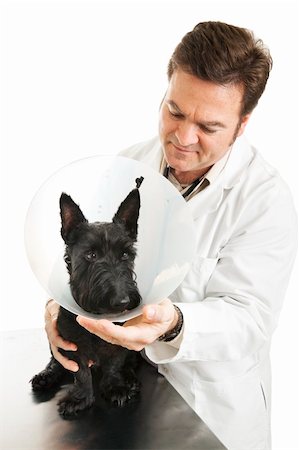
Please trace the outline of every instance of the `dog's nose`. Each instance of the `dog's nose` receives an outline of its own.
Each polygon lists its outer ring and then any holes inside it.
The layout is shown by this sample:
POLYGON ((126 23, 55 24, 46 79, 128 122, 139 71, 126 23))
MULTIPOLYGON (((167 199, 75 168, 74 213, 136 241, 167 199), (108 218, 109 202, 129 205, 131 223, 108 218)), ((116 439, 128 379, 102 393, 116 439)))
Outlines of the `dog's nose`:
POLYGON ((125 310, 128 305, 129 305, 130 301, 130 300, 129 296, 127 296, 121 299, 117 298, 118 299, 113 299, 111 303, 112 306, 117 309, 125 310))
POLYGON ((121 305, 126 306, 130 303, 130 298, 127 296, 121 300, 120 303, 121 305))

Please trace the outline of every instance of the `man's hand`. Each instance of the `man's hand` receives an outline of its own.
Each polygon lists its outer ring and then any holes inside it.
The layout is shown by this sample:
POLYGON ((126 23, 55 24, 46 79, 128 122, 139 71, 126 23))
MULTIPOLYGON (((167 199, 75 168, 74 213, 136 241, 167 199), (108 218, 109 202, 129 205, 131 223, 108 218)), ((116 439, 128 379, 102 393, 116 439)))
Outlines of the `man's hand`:
POLYGON ((63 339, 58 333, 56 325, 60 306, 53 300, 49 300, 46 306, 45 313, 45 328, 52 352, 55 359, 66 369, 74 372, 78 371, 79 368, 77 363, 64 357, 58 350, 58 348, 71 351, 77 351, 77 346, 73 343, 69 342, 63 339))
POLYGON ((165 299, 159 304, 151 305, 147 305, 143 307, 142 315, 127 321, 123 326, 116 325, 110 321, 103 319, 97 320, 79 316, 77 318, 78 323, 92 333, 104 340, 110 343, 122 346, 131 350, 140 351, 147 345, 151 344, 159 337, 176 326, 178 319, 178 315, 172 303, 169 299, 165 299))

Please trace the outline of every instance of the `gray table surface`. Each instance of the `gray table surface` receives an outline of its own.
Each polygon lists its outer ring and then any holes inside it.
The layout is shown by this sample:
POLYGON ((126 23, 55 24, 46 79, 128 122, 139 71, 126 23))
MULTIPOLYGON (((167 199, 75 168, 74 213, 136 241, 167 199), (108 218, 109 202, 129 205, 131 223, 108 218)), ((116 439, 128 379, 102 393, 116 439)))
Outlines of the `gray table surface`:
POLYGON ((48 343, 44 331, 40 329, 29 330, 5 332, 1 333, 1 398, 0 415, 1 425, 0 450, 91 450, 120 449, 157 450, 161 449, 182 450, 194 449, 201 450, 221 450, 226 449, 208 428, 164 378, 151 366, 144 361, 139 370, 139 375, 142 385, 140 398, 134 403, 118 408, 107 405, 101 398, 97 399, 96 406, 76 420, 69 421, 61 419, 57 411, 57 401, 62 391, 54 391, 37 399, 32 392, 29 381, 32 376, 44 368, 49 359, 48 343))

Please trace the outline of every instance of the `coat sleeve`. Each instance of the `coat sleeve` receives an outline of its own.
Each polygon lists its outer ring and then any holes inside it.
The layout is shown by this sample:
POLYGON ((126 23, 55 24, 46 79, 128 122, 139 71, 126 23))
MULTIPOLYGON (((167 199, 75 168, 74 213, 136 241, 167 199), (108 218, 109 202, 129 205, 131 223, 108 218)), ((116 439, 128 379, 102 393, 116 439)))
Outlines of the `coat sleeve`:
MULTIPOLYGON (((297 245, 297 219, 290 194, 284 183, 266 183, 246 198, 238 199, 242 204, 239 215, 224 246, 219 249, 218 261, 206 285, 204 297, 188 303, 188 294, 177 299, 184 316, 184 328, 179 350, 163 342, 156 342, 146 347, 147 356, 156 363, 164 363, 178 361, 228 361, 239 360, 255 353, 269 340, 276 326, 295 257, 297 245)), ((192 279, 196 285, 196 276, 192 279)))

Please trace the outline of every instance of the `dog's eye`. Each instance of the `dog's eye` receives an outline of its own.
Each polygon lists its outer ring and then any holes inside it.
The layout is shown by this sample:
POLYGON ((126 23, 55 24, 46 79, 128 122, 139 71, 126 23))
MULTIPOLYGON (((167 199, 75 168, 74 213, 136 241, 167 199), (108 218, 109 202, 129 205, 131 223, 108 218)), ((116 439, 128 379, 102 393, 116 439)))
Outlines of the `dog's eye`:
POLYGON ((122 255, 121 259, 124 261, 128 259, 129 258, 129 254, 126 252, 125 251, 122 255))
POLYGON ((97 259, 97 255, 95 251, 90 251, 86 253, 85 256, 88 261, 93 261, 97 259))

